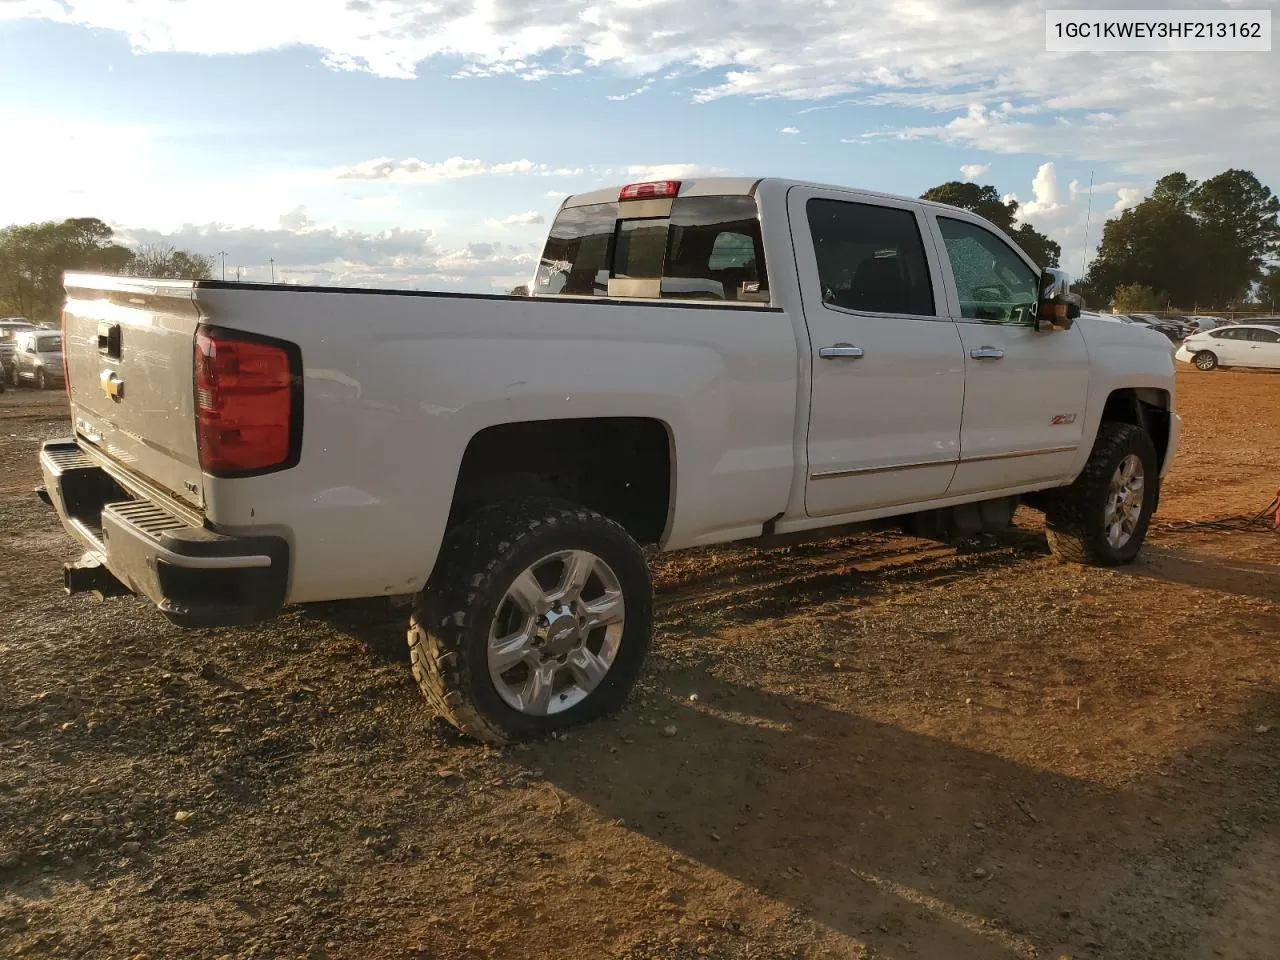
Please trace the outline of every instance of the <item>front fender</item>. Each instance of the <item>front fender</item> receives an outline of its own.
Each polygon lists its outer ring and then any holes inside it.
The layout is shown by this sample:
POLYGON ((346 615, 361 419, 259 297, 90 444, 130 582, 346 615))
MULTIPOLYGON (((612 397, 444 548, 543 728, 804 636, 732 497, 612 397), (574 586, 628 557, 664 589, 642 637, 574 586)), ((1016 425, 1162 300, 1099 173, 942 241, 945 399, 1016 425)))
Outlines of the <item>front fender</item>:
POLYGON ((1086 405, 1086 421, 1083 433, 1088 442, 1082 444, 1072 465, 1071 479, 1079 475, 1089 458, 1110 398, 1121 391, 1131 391, 1145 403, 1169 412, 1169 425, 1161 472, 1162 477, 1167 474, 1175 453, 1182 425, 1176 411, 1176 381, 1172 351, 1167 340, 1159 333, 1106 322, 1094 322, 1084 331, 1090 358, 1089 396, 1086 405))

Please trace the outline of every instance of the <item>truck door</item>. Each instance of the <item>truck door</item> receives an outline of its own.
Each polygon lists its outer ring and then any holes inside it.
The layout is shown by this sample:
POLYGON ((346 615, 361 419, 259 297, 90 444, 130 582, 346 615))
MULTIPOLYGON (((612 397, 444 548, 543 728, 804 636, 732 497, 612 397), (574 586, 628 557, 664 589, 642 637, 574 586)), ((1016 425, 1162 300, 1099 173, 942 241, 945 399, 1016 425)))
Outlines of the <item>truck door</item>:
POLYGON ((1083 436, 1090 371, 1088 351, 1079 325, 1067 330, 1036 330, 1035 316, 1039 290, 1039 272, 1023 254, 989 228, 961 214, 948 216, 929 211, 927 215, 946 260, 945 279, 950 308, 963 344, 966 367, 961 460, 949 492, 954 495, 1007 489, 1061 480, 1072 470, 1083 436))
POLYGON ((945 494, 958 462, 964 389, 964 358, 956 326, 946 315, 937 250, 923 239, 927 234, 920 205, 857 192, 796 187, 788 193, 788 212, 795 248, 812 364, 811 407, 807 438, 806 512, 811 516, 831 516, 930 500, 945 494))

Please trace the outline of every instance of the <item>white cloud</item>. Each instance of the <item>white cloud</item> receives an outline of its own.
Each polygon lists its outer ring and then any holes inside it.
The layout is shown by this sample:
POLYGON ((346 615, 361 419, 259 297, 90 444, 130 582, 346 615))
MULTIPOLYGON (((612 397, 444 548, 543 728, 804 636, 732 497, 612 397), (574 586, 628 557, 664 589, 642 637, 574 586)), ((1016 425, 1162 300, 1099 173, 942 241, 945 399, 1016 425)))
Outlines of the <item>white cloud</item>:
POLYGON ((1047 162, 1040 165, 1032 182, 1033 199, 1022 205, 1019 211, 1019 219, 1052 217, 1067 209, 1067 205, 1060 201, 1055 163, 1047 162))
POLYGON ((337 180, 377 181, 425 184, 485 176, 531 175, 545 177, 575 177, 584 174, 584 168, 555 167, 525 159, 495 163, 457 156, 441 161, 429 162, 414 158, 398 159, 383 157, 362 161, 336 171, 334 175, 337 180))
POLYGON ((500 163, 489 163, 479 160, 455 156, 439 162, 427 162, 414 158, 399 160, 384 157, 361 162, 339 171, 336 178, 343 180, 387 180, 395 182, 430 183, 480 176, 523 174, 538 172, 546 168, 526 159, 500 163))
MULTIPOLYGON (((1114 162, 1127 172, 1149 176, 1184 167, 1194 177, 1235 165, 1253 166, 1265 179, 1280 179, 1280 156, 1262 146, 1280 140, 1280 76, 1269 54, 1234 54, 1228 59, 1189 54, 1132 55, 1044 54, 1043 3, 1026 0, 910 0, 888 5, 814 4, 808 0, 740 0, 728 21, 716 4, 691 5, 673 0, 568 0, 541 2, 441 0, 308 0, 304 16, 297 4, 256 0, 10 0, 0 5, 0 18, 37 17, 121 32, 137 53, 243 54, 299 47, 317 50, 330 68, 409 78, 427 61, 461 60, 460 76, 516 76, 532 80, 608 69, 637 80, 636 91, 654 83, 700 82, 686 94, 701 102, 731 97, 776 98, 804 101, 847 96, 863 103, 942 111, 938 123, 886 131, 897 136, 938 139, 977 149, 1114 162), (992 57, 992 37, 999 37, 999 57, 992 57)), ((1251 0, 1257 8, 1278 9, 1278 0, 1251 0)), ((1193 10, 1193 0, 1170 0, 1173 6, 1193 10)))
POLYGON ((605 98, 611 101, 625 101, 641 95, 649 90, 652 86, 652 81, 647 81, 629 92, 619 95, 610 95, 605 98))
POLYGON ((624 167, 620 172, 630 181, 642 181, 672 179, 679 180, 725 175, 723 170, 694 163, 668 163, 652 165, 637 164, 624 167))
POLYGON ((314 222, 307 216, 305 207, 301 205, 279 217, 279 225, 283 230, 295 232, 302 232, 313 226, 314 222))
POLYGON ((562 199, 570 195, 565 191, 550 190, 546 192, 545 196, 554 199, 562 199))
POLYGON ((780 129, 779 133, 790 135, 794 135, 800 132, 798 128, 793 126, 788 126, 780 129))
POLYGON ((966 181, 972 181, 989 171, 991 166, 990 164, 981 164, 972 163, 968 164, 964 164, 960 167, 960 171, 966 181))
MULTIPOLYGON (((321 227, 308 220, 304 229, 235 227, 217 223, 185 225, 176 231, 164 231, 117 227, 118 238, 126 244, 160 243, 217 257, 225 249, 229 278, 239 266, 246 281, 264 281, 270 277, 270 259, 275 259, 275 275, 281 282, 378 288, 495 290, 526 281, 533 267, 537 244, 478 242, 449 246, 439 243, 431 230, 394 230, 370 232, 321 227)), ((292 218, 296 211, 280 219, 292 218)))
POLYGON ((514 226, 527 226, 545 224, 545 218, 542 214, 535 211, 526 211, 528 212, 514 214, 498 219, 490 219, 485 222, 490 226, 501 229, 514 226))
MULTIPOLYGON (((1047 163, 1039 167, 1031 183, 1032 199, 1020 204, 1016 220, 1027 223, 1061 245, 1061 264, 1076 278, 1082 274, 1084 265, 1092 260, 1102 236, 1105 223, 1141 201, 1153 183, 1139 185, 1132 182, 1108 181, 1095 183, 1091 195, 1088 185, 1074 180, 1069 184, 1065 197, 1058 183, 1055 164, 1047 163)), ((1002 194, 1001 200, 1018 202, 1017 191, 1002 194)))
POLYGON ((1136 206, 1142 201, 1144 193, 1140 188, 1122 187, 1117 190, 1117 200, 1111 209, 1113 214, 1120 214, 1126 210, 1136 206))

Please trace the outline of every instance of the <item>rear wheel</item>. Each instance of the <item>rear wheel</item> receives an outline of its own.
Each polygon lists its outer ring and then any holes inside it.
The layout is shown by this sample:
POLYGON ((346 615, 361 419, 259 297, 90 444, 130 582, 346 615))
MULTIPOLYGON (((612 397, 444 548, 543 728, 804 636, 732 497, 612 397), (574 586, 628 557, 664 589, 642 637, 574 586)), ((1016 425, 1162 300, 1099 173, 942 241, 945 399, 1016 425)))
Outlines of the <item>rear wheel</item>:
POLYGON ((1156 504, 1159 463, 1149 435, 1139 427, 1129 424, 1104 422, 1100 426, 1091 456, 1080 476, 1070 486, 1052 494, 1045 504, 1046 531, 1050 548, 1062 560, 1097 566, 1115 566, 1133 561, 1141 548, 1156 504))
POLYGON ((439 714, 467 734, 494 743, 531 738, 593 719, 620 708, 638 677, 652 633, 651 580, 643 552, 621 526, 591 510, 559 501, 523 499, 480 508, 447 533, 432 578, 418 599, 408 635, 413 672, 422 693, 439 714))
POLYGON ((1192 363, 1199 369, 1203 371, 1210 371, 1216 368, 1219 364, 1217 356, 1213 352, 1206 350, 1196 352, 1192 358, 1192 363))

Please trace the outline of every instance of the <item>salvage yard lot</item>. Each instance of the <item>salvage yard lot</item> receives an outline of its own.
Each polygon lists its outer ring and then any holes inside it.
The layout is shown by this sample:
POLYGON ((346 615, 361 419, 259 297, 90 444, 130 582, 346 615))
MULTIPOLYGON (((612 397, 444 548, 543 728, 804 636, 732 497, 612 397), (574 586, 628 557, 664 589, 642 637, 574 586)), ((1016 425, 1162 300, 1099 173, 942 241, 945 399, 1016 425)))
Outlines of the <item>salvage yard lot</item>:
POLYGON ((459 738, 430 718, 408 672, 399 617, 370 606, 296 610, 259 628, 180 632, 142 602, 64 597, 60 564, 76 554, 48 509, 33 497, 38 441, 67 432, 63 395, 8 391, 0 397, 0 957, 512 957, 1273 958, 1280 952, 1280 536, 1179 527, 1175 522, 1259 512, 1280 485, 1280 375, 1178 370, 1184 441, 1144 555, 1123 572, 1061 566, 1048 555, 1033 512, 1019 514, 1020 533, 958 549, 884 534, 780 550, 716 549, 655 560, 659 613, 654 655, 635 697, 621 715, 543 743, 496 751, 459 738))

